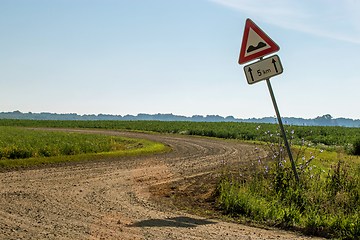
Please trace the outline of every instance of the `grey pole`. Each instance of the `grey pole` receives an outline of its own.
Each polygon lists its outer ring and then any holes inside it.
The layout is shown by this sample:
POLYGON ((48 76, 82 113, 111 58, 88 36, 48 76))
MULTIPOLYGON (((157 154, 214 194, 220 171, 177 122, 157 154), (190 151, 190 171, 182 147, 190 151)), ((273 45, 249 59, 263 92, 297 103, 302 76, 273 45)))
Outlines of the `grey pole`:
POLYGON ((285 146, 286 146, 290 161, 291 161, 292 169, 294 173, 296 181, 299 182, 299 179, 295 164, 293 158, 291 151, 286 135, 282 122, 281 118, 277 105, 274 94, 272 89, 271 84, 269 79, 266 79, 267 84, 272 100, 273 104, 277 117, 280 127, 283 137, 284 143, 285 141, 285 146))

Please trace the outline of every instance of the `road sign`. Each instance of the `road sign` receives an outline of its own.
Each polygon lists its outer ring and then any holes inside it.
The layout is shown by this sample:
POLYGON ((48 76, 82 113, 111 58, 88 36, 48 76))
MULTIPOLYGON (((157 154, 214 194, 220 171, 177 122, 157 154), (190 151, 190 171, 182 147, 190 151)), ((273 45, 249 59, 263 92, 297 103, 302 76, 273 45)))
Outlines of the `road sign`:
POLYGON ((278 45, 250 19, 247 19, 245 25, 244 33, 240 53, 239 60, 239 64, 243 64, 250 61, 264 56, 278 51, 280 49, 278 45))
POLYGON ((279 58, 278 55, 275 55, 270 57, 251 64, 244 67, 244 71, 249 85, 269 78, 280 74, 283 73, 283 68, 279 58))

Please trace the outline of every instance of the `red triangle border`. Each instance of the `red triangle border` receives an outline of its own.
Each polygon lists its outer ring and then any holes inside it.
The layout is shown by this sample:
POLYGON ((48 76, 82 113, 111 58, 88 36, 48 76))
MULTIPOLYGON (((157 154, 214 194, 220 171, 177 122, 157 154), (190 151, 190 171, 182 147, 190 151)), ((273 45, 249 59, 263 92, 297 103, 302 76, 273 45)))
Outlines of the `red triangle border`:
POLYGON ((264 32, 250 19, 248 18, 246 21, 244 31, 242 42, 239 59, 238 63, 240 64, 244 64, 245 63, 264 56, 275 52, 279 51, 280 47, 264 32), (248 39, 249 35, 250 28, 251 28, 265 41, 270 45, 270 48, 268 48, 264 50, 250 55, 246 57, 245 58, 245 53, 248 39))

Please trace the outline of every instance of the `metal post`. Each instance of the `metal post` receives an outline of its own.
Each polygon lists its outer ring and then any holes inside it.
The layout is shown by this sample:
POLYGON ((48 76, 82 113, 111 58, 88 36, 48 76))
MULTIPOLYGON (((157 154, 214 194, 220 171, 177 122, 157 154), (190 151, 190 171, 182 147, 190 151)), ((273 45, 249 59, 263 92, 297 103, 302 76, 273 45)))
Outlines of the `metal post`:
POLYGON ((281 118, 277 105, 273 91, 269 79, 266 79, 267 84, 272 100, 273 104, 277 117, 280 127, 287 150, 291 162, 293 173, 294 171, 295 178, 298 183, 299 181, 299 179, 295 164, 293 158, 291 151, 286 135, 282 122, 281 118))

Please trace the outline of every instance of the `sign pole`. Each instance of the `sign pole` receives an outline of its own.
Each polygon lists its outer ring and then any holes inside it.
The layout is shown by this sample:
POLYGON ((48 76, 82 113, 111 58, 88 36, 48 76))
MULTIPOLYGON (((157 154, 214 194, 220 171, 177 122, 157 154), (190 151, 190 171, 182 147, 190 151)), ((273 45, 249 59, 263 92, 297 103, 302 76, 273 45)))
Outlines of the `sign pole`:
POLYGON ((266 79, 267 84, 272 100, 273 104, 277 117, 283 137, 284 143, 285 141, 285 146, 286 146, 290 161, 291 161, 292 169, 294 173, 296 181, 299 183, 299 179, 295 164, 293 158, 291 150, 288 142, 284 128, 282 122, 281 117, 279 112, 274 94, 272 89, 271 84, 269 79, 266 79))
POLYGON ((296 181, 299 183, 299 178, 288 141, 286 135, 282 122, 273 91, 270 82, 270 77, 281 74, 283 70, 279 57, 276 55, 263 60, 263 57, 274 52, 279 51, 279 46, 264 32, 250 19, 247 19, 245 23, 244 33, 240 51, 240 54, 238 63, 241 64, 260 58, 260 61, 246 66, 244 68, 245 75, 249 84, 252 84, 262 80, 266 80, 280 127, 290 160, 296 181))

